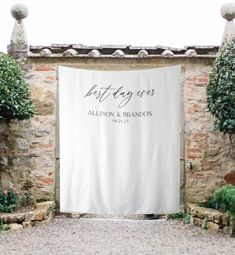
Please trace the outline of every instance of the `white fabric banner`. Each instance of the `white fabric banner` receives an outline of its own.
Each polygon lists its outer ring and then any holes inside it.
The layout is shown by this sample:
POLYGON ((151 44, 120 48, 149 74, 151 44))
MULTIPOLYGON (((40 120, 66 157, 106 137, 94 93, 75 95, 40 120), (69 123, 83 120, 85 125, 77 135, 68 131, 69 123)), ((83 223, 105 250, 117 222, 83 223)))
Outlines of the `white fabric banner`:
POLYGON ((103 71, 78 69, 60 66, 59 71, 60 151, 60 207, 62 212, 72 212, 106 214, 148 214, 173 213, 179 211, 180 171, 180 92, 181 66, 174 66, 154 69, 123 71, 103 71))

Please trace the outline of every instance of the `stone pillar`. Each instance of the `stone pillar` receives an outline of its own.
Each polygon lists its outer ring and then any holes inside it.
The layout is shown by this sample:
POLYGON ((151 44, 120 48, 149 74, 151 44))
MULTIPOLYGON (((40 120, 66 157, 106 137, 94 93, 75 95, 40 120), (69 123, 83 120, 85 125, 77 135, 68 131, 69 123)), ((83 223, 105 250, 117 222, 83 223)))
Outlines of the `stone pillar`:
POLYGON ((11 38, 10 45, 8 45, 8 54, 12 56, 13 58, 17 59, 26 57, 29 50, 26 34, 24 29, 23 20, 25 18, 28 16, 28 11, 27 7, 21 4, 16 4, 12 6, 11 10, 11 14, 15 19, 15 23, 11 38))
POLYGON ((235 17, 235 3, 230 2, 228 3, 223 4, 220 11, 221 11, 221 16, 225 19, 227 20, 226 23, 222 40, 221 48, 228 42, 235 38, 235 28, 233 20, 235 17))

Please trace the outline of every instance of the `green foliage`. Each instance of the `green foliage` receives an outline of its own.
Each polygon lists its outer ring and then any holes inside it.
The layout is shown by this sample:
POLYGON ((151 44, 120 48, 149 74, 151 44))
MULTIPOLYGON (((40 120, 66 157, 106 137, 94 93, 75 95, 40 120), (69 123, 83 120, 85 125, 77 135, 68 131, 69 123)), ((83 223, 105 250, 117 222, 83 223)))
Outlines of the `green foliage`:
POLYGON ((30 96, 30 92, 28 84, 26 83, 23 75, 20 69, 14 60, 5 54, 0 53, 0 122, 1 120, 20 119, 18 120, 28 119, 33 116, 34 112, 34 108, 30 96))
POLYGON ((209 110, 215 118, 215 129, 221 131, 225 133, 235 133, 235 39, 230 42, 220 51, 218 56, 214 62, 211 74, 209 83, 207 87, 207 96, 208 106, 209 110))
POLYGON ((33 196, 31 192, 27 191, 20 197, 20 202, 21 206, 28 207, 26 206, 31 206, 35 207, 36 205, 36 200, 34 196, 33 196))
POLYGON ((203 203, 199 203, 198 206, 201 207, 207 207, 207 202, 201 202, 203 203))
POLYGON ((15 190, 11 189, 1 190, 0 188, 0 212, 12 212, 16 207, 18 205, 19 199, 17 192, 15 190))
POLYGON ((171 219, 175 219, 182 220, 184 217, 184 213, 182 212, 178 212, 180 213, 176 213, 168 215, 168 218, 171 219))
POLYGON ((235 186, 233 185, 226 185, 216 190, 212 195, 207 204, 207 207, 217 209, 221 209, 227 212, 229 212, 229 214, 234 215, 235 213, 235 186))
POLYGON ((191 215, 190 212, 187 212, 184 217, 184 224, 190 224, 191 219, 191 215))
POLYGON ((3 224, 5 223, 1 220, 0 221, 0 232, 3 231, 11 229, 9 228, 11 227, 7 224, 3 224))
POLYGON ((191 214, 190 212, 182 213, 184 212, 181 212, 177 213, 168 215, 169 220, 170 219, 174 219, 181 220, 185 223, 183 224, 190 224, 191 218, 191 214))

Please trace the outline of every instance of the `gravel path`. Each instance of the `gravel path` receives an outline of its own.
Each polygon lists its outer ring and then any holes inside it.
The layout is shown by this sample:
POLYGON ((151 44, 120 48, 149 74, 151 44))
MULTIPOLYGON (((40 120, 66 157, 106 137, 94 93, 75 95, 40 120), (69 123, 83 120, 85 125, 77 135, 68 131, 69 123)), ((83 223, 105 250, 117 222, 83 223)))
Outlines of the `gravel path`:
POLYGON ((198 228, 184 225, 180 222, 171 220, 167 221, 159 220, 130 220, 122 219, 106 220, 108 219, 72 218, 58 217, 50 225, 35 227, 31 229, 4 232, 0 234, 0 255, 71 255, 100 254, 104 255, 109 254, 127 254, 136 255, 140 254, 153 255, 212 255, 218 254, 219 255, 235 255, 235 239, 231 237, 216 233, 211 233, 208 231, 198 228))

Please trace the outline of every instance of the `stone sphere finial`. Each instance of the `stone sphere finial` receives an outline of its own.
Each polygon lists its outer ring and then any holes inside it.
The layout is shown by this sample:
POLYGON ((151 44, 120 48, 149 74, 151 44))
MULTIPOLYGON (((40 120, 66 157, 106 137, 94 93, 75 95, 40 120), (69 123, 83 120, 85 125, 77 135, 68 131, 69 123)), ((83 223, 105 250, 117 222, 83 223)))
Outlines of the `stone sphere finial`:
POLYGON ((12 16, 17 20, 21 20, 27 17, 28 15, 28 9, 25 5, 21 4, 16 4, 12 6, 10 11, 12 16))
POLYGON ((224 4, 223 4, 220 11, 221 12, 221 16, 227 20, 230 21, 234 19, 235 17, 235 3, 233 2, 229 2, 224 4))

